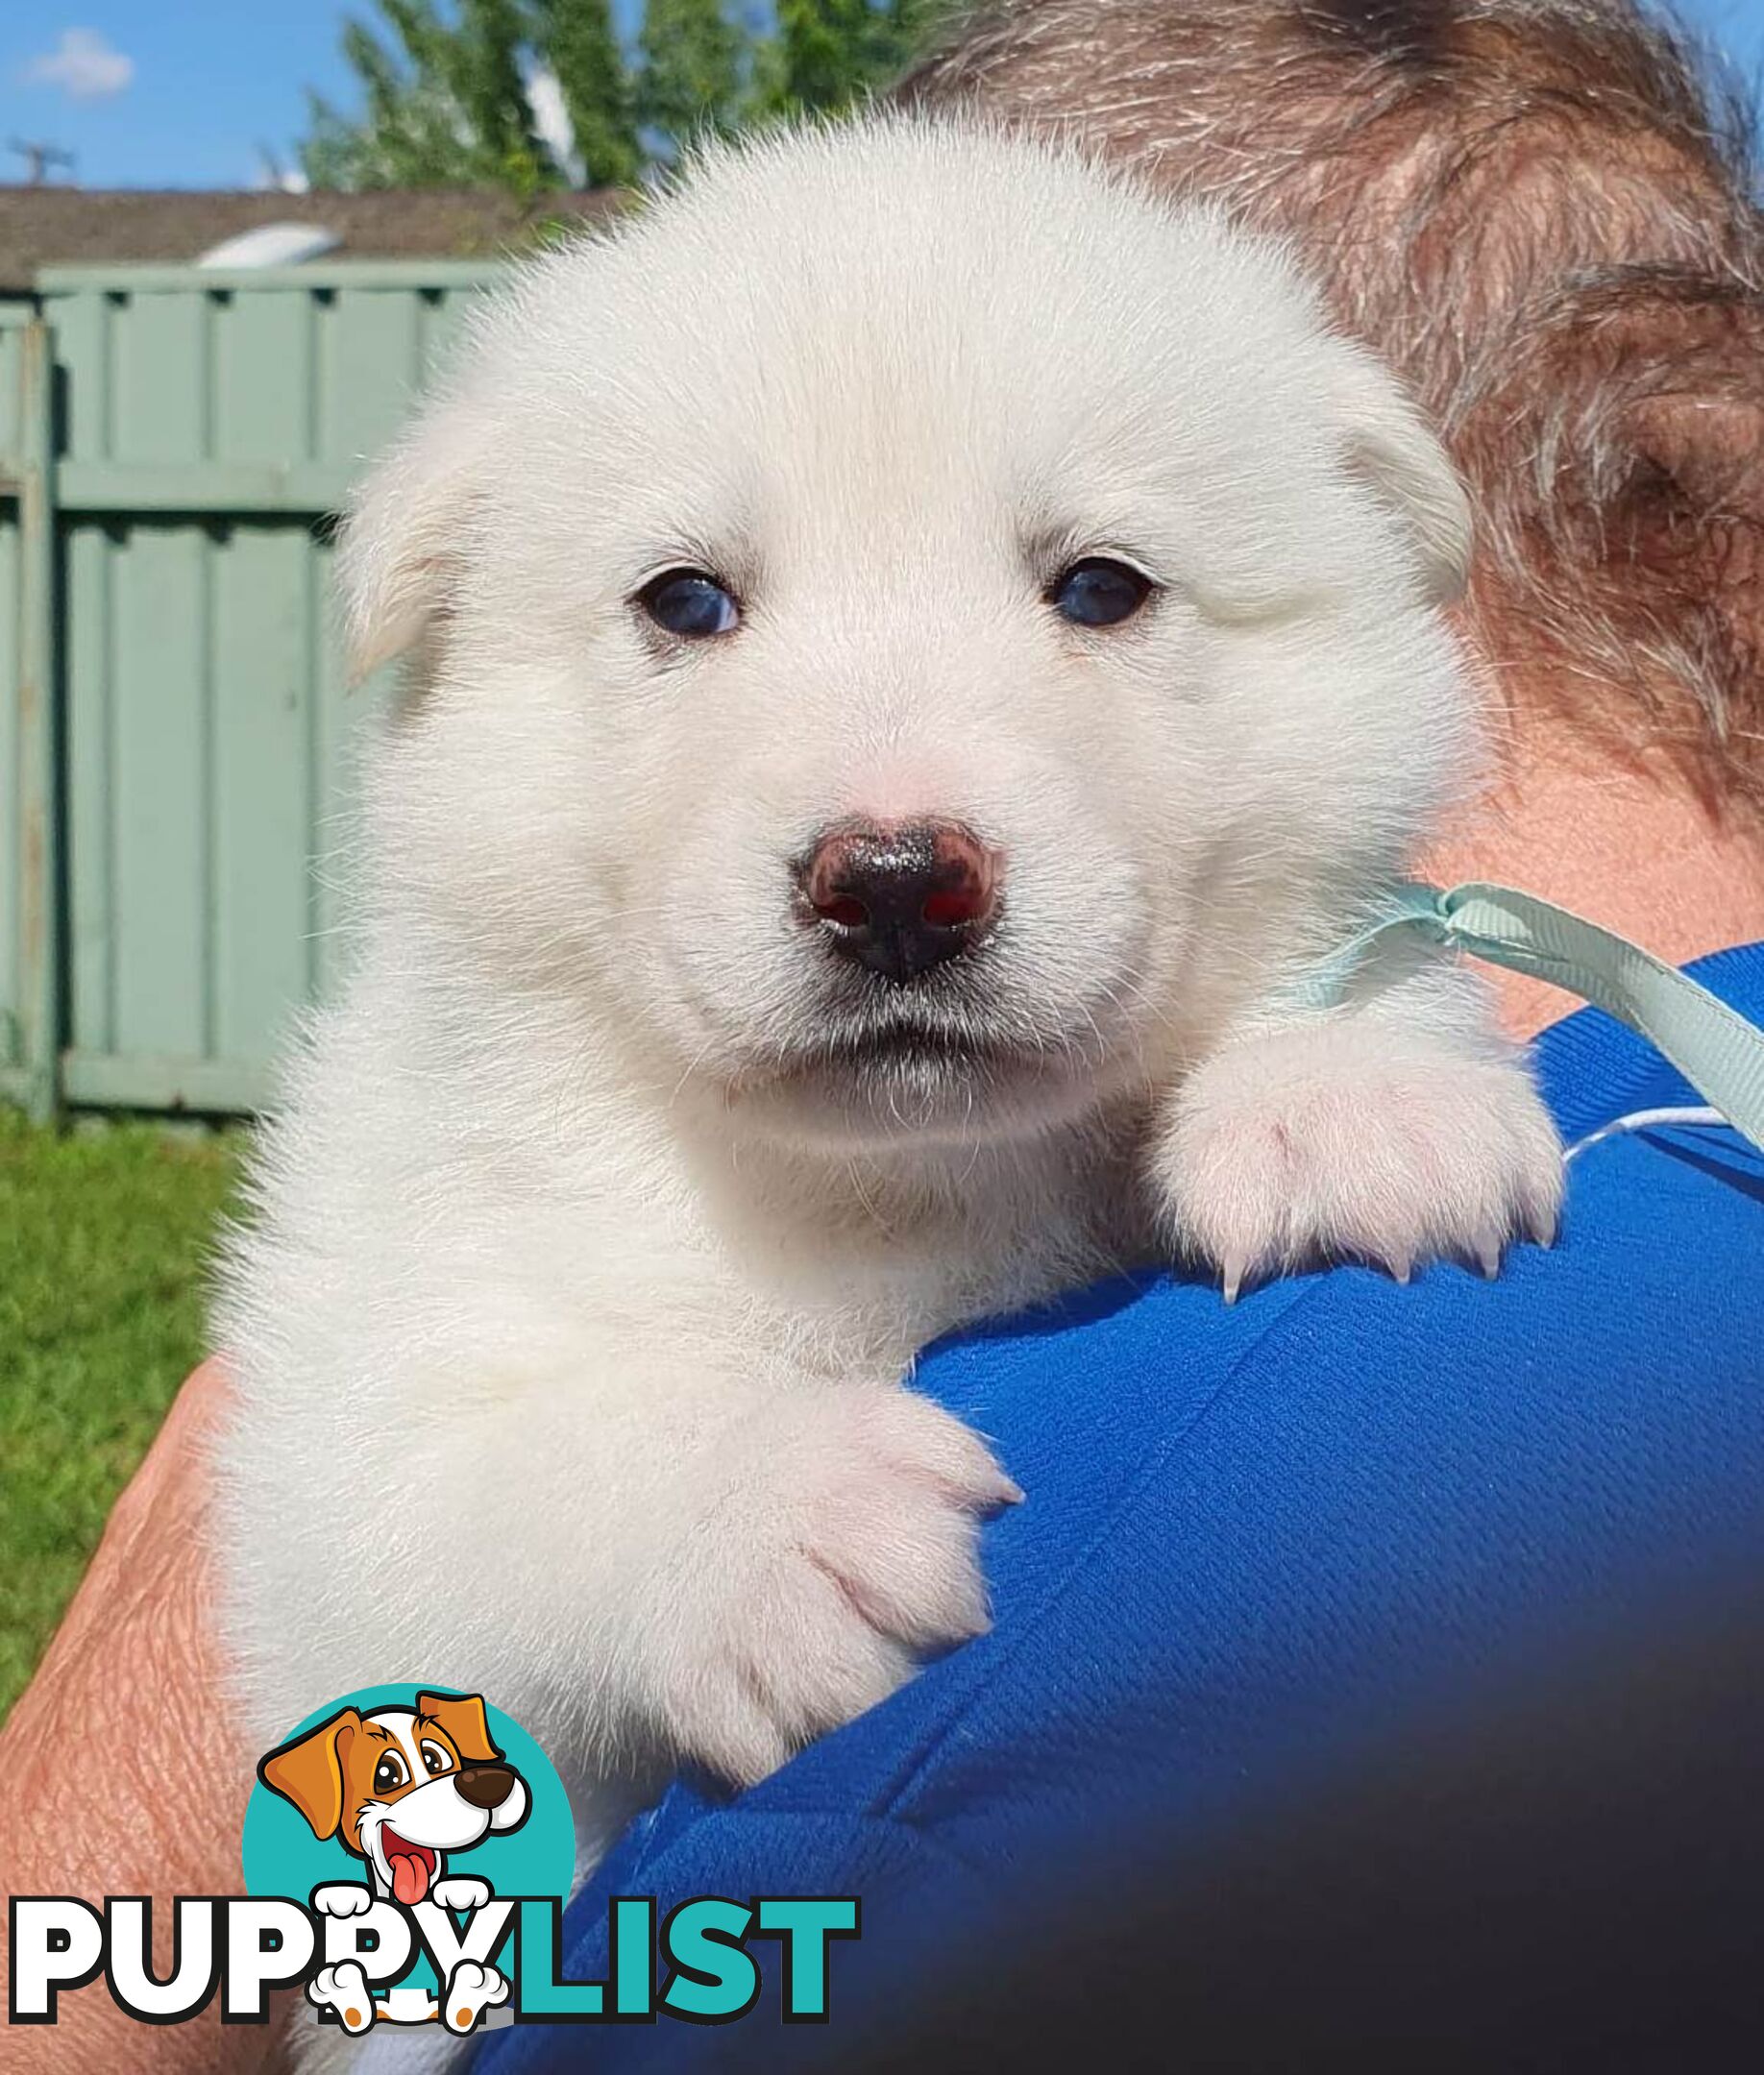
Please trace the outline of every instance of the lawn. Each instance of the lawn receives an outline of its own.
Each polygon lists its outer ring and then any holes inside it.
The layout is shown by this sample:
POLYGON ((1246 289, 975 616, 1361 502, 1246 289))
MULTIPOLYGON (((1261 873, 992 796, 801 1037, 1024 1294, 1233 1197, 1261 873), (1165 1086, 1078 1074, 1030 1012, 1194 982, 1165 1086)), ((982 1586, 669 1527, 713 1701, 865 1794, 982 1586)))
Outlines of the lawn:
POLYGON ((178 1135, 142 1124, 119 1124, 60 1136, 36 1129, 0 1105, 0 1718, 24 1685, 97 1541, 109 1508, 148 1445, 178 1384, 202 1352, 206 1281, 216 1219, 232 1189, 239 1147, 237 1137, 178 1135))

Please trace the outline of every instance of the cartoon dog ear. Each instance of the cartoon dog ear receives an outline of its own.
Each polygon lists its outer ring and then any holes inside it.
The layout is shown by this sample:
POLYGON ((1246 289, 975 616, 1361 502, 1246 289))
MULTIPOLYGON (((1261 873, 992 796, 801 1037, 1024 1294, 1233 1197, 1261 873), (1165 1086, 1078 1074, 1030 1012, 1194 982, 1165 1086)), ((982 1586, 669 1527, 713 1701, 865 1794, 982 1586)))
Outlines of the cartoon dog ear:
POLYGON ((417 1714, 431 1718, 449 1738, 466 1763, 489 1763, 502 1758, 503 1754, 491 1739, 484 1703, 478 1695, 451 1696, 421 1693, 416 1699, 417 1714))
POLYGON ((1393 377, 1368 354, 1351 347, 1338 366, 1335 392, 1336 419, 1346 466, 1402 521, 1415 549, 1434 603, 1449 604, 1461 596, 1467 584, 1473 546, 1473 525, 1469 499, 1443 446, 1393 377))
POLYGON ((337 578, 344 604, 349 679, 352 685, 409 649, 445 608, 457 572, 461 520, 473 500, 479 464, 489 439, 482 409, 469 392, 461 390, 433 402, 360 483, 340 538, 337 578))
POLYGON ((344 1807, 343 1769, 352 1741, 363 1722, 354 1707, 345 1709, 302 1737, 268 1753, 257 1768, 262 1783, 292 1803, 306 1819, 318 1839, 328 1839, 338 1833, 344 1807))

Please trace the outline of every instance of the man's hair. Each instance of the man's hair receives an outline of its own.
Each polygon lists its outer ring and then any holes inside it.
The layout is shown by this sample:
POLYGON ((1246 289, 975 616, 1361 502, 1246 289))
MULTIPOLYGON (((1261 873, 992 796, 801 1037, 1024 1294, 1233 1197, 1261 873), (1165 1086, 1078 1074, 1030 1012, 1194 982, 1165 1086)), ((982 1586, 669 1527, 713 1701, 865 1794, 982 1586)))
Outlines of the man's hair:
POLYGON ((1495 667, 1519 666, 1568 712, 1637 749, 1669 748, 1707 795, 1764 799, 1764 232, 1753 174, 1752 111, 1678 34, 1624 0, 1007 0, 960 28, 899 89, 913 103, 976 102, 1010 118, 1076 131, 1177 191, 1218 196, 1250 224, 1287 235, 1330 297, 1340 322, 1394 363, 1444 435, 1473 490, 1481 537, 1473 607, 1495 667), (1634 695, 1614 701, 1597 688, 1607 680, 1634 695))

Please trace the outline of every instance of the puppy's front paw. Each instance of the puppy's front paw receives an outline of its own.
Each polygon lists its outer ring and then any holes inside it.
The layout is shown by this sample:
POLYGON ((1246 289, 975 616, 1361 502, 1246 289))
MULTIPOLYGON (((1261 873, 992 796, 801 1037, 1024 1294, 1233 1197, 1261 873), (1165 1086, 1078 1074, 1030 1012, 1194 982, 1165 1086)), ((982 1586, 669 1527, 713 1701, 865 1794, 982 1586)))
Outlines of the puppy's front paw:
POLYGON ((1547 1245, 1554 1235, 1564 1184, 1560 1140, 1520 1061, 1440 1045, 1416 1034, 1345 1020, 1266 1036, 1230 1048, 1198 1067, 1179 1092, 1169 1127, 1153 1151, 1153 1182, 1173 1245, 1218 1269, 1229 1300, 1247 1280, 1329 1259, 1357 1260, 1384 1267, 1400 1281, 1427 1257, 1455 1257, 1494 1274, 1507 1239, 1525 1233, 1547 1245))
POLYGON ((334 2012, 345 2030, 355 2036, 366 2032, 374 2021, 374 2007, 364 1971, 356 1962, 346 1962, 336 1965, 322 1967, 307 1985, 306 1993, 308 2000, 321 2010, 329 2009, 334 2012))
POLYGON ((908 1390, 852 1385, 780 1403, 742 1440, 711 1513, 675 1574, 668 1614, 649 1638, 667 1647, 656 1659, 662 1718, 676 1748, 740 1784, 774 1771, 799 1745, 881 1701, 910 1675, 917 1657, 976 1637, 990 1623, 977 1550, 978 1518, 1022 1496, 970 1428, 908 1390))
POLYGON ((484 2010, 505 2003, 510 1992, 507 1979, 496 1967, 463 1959, 456 1965, 449 1978, 441 2011, 443 2021, 449 2030, 462 2036, 472 2031, 484 2010))
POLYGON ((430 1899, 449 1912, 476 1910, 487 1904, 492 1896, 492 1890, 488 1881, 473 1876, 446 1876, 434 1883, 430 1892, 430 1899))

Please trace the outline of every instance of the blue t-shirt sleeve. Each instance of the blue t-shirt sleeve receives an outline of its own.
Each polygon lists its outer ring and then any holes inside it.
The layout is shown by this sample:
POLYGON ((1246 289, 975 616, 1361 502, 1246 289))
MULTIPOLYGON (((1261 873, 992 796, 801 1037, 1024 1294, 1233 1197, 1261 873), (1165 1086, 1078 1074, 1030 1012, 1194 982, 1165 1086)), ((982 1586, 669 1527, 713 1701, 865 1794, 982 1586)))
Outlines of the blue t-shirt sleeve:
MULTIPOLYGON (((1764 1564, 1763 1160, 1731 1134, 1670 1131, 1606 1140, 1576 1161, 1560 1245, 1516 1250, 1497 1282, 1446 1264, 1405 1288, 1352 1268, 1276 1283, 1227 1309, 1213 1287, 1162 1275, 1119 1282, 933 1350, 916 1384, 992 1436, 1027 1500, 986 1529, 995 1627, 737 1801, 683 1784, 636 1824, 567 1916, 566 1966, 577 1978, 605 1978, 607 1900, 619 1892, 660 1896, 858 1893, 864 1937, 834 1955, 836 2024, 858 2024, 999 1896, 1118 1838, 1124 1854, 1146 1824, 1201 1839, 1411 1714, 1416 1719, 1682 1594, 1700 1602, 1764 1564)), ((711 2065, 718 2036, 664 2020, 651 2029, 508 2032, 486 2043, 481 2069, 711 2065)), ((1603 1035, 1602 1082, 1620 1106, 1689 1098, 1640 1047, 1632 1058, 1603 1035)), ((1584 1062, 1574 1040, 1556 1046, 1556 1112, 1575 1131, 1607 1119, 1575 1111, 1584 1062)), ((774 1984, 738 2032, 775 2025, 774 1984)))

